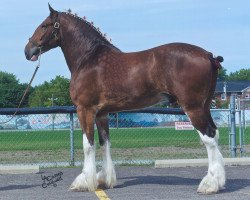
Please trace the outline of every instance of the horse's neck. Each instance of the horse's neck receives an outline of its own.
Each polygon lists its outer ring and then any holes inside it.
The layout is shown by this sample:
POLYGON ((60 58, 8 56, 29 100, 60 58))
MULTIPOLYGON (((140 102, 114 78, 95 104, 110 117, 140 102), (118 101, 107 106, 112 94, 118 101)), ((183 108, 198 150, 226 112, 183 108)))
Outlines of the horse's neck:
MULTIPOLYGON (((75 26, 77 25, 73 23, 68 23, 67 19, 64 21, 66 22, 61 24, 61 37, 62 41, 61 44, 61 48, 63 52, 70 71, 72 73, 75 71, 85 63, 88 59, 93 51, 95 51, 98 45, 102 44, 102 42, 101 38, 97 38, 97 34, 91 34, 85 35, 80 31, 76 30, 80 27, 75 26)), ((105 44, 105 41, 103 41, 103 44, 105 44)))

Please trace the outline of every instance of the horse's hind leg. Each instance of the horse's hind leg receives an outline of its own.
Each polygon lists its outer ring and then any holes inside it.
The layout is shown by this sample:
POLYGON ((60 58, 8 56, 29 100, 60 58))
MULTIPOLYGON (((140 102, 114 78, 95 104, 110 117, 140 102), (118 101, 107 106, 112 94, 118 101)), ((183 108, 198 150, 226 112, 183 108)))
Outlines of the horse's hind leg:
POLYGON ((216 126, 212 123, 210 122, 212 119, 209 111, 209 113, 203 110, 205 109, 199 109, 195 110, 187 111, 187 113, 192 122, 192 123, 196 129, 197 129, 201 139, 205 145, 207 150, 209 163, 208 172, 206 176, 204 177, 199 186, 197 192, 205 194, 215 193, 219 191, 220 189, 224 188, 225 182, 225 174, 223 158, 219 150, 217 140, 216 142, 216 137, 217 131, 216 126))
POLYGON ((116 185, 116 175, 112 160, 111 158, 110 149, 109 131, 108 116, 107 114, 97 114, 96 121, 99 137, 99 142, 101 146, 102 152, 103 161, 102 168, 100 172, 98 172, 97 177, 98 185, 99 187, 112 188, 116 185))
POLYGON ((207 110, 207 113, 206 113, 209 118, 209 123, 213 129, 215 129, 216 132, 215 137, 214 137, 218 145, 219 136, 219 132, 216 125, 215 124, 212 118, 209 107, 207 110))
POLYGON ((84 163, 82 173, 78 176, 77 177, 71 185, 69 190, 78 191, 94 191, 97 187, 96 173, 95 156, 94 134, 94 121, 96 110, 88 109, 83 108, 79 106, 77 109, 78 116, 81 126, 83 130, 83 141, 84 159, 84 163))

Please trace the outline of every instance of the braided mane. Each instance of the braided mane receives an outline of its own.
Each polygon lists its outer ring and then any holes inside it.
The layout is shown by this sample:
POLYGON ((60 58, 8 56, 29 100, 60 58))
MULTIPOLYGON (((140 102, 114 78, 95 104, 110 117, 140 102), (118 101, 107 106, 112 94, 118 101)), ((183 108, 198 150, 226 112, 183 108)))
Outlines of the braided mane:
POLYGON ((97 32, 101 38, 105 40, 107 42, 112 45, 111 43, 111 39, 108 39, 105 33, 104 35, 100 30, 100 29, 95 27, 93 22, 91 22, 87 21, 85 15, 84 18, 79 17, 77 14, 72 14, 71 10, 70 9, 66 12, 61 12, 61 13, 72 16, 73 17, 82 21, 97 32))

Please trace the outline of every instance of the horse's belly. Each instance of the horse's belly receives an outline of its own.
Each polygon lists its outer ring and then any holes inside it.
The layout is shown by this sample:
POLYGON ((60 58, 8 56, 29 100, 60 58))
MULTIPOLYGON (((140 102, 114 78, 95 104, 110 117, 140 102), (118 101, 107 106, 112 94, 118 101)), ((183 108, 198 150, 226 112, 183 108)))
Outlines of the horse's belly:
POLYGON ((140 96, 135 97, 127 96, 122 97, 118 97, 111 99, 106 100, 106 102, 104 106, 103 104, 102 110, 104 110, 110 112, 115 112, 127 110, 141 109, 142 108, 149 107, 158 103, 162 101, 168 101, 168 97, 162 94, 158 94, 154 95, 140 96))

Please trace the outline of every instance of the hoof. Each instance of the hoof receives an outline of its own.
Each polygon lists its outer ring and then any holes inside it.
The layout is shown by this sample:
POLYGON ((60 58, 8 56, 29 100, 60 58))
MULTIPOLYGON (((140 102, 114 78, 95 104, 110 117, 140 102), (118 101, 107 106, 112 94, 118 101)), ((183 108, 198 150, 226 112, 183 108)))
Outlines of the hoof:
POLYGON ((111 175, 110 173, 110 176, 109 176, 102 171, 98 172, 97 177, 98 187, 100 188, 109 189, 113 188, 116 184, 116 175, 114 169, 111 175))
POLYGON ((218 180, 214 177, 209 174, 205 176, 201 182, 197 190, 198 193, 205 194, 213 194, 218 192, 219 191, 219 187, 218 180))
POLYGON ((96 180, 92 178, 93 179, 88 179, 88 182, 84 173, 81 173, 74 181, 69 188, 69 190, 74 191, 80 192, 91 191, 91 192, 96 190, 97 189, 97 185, 96 180))

